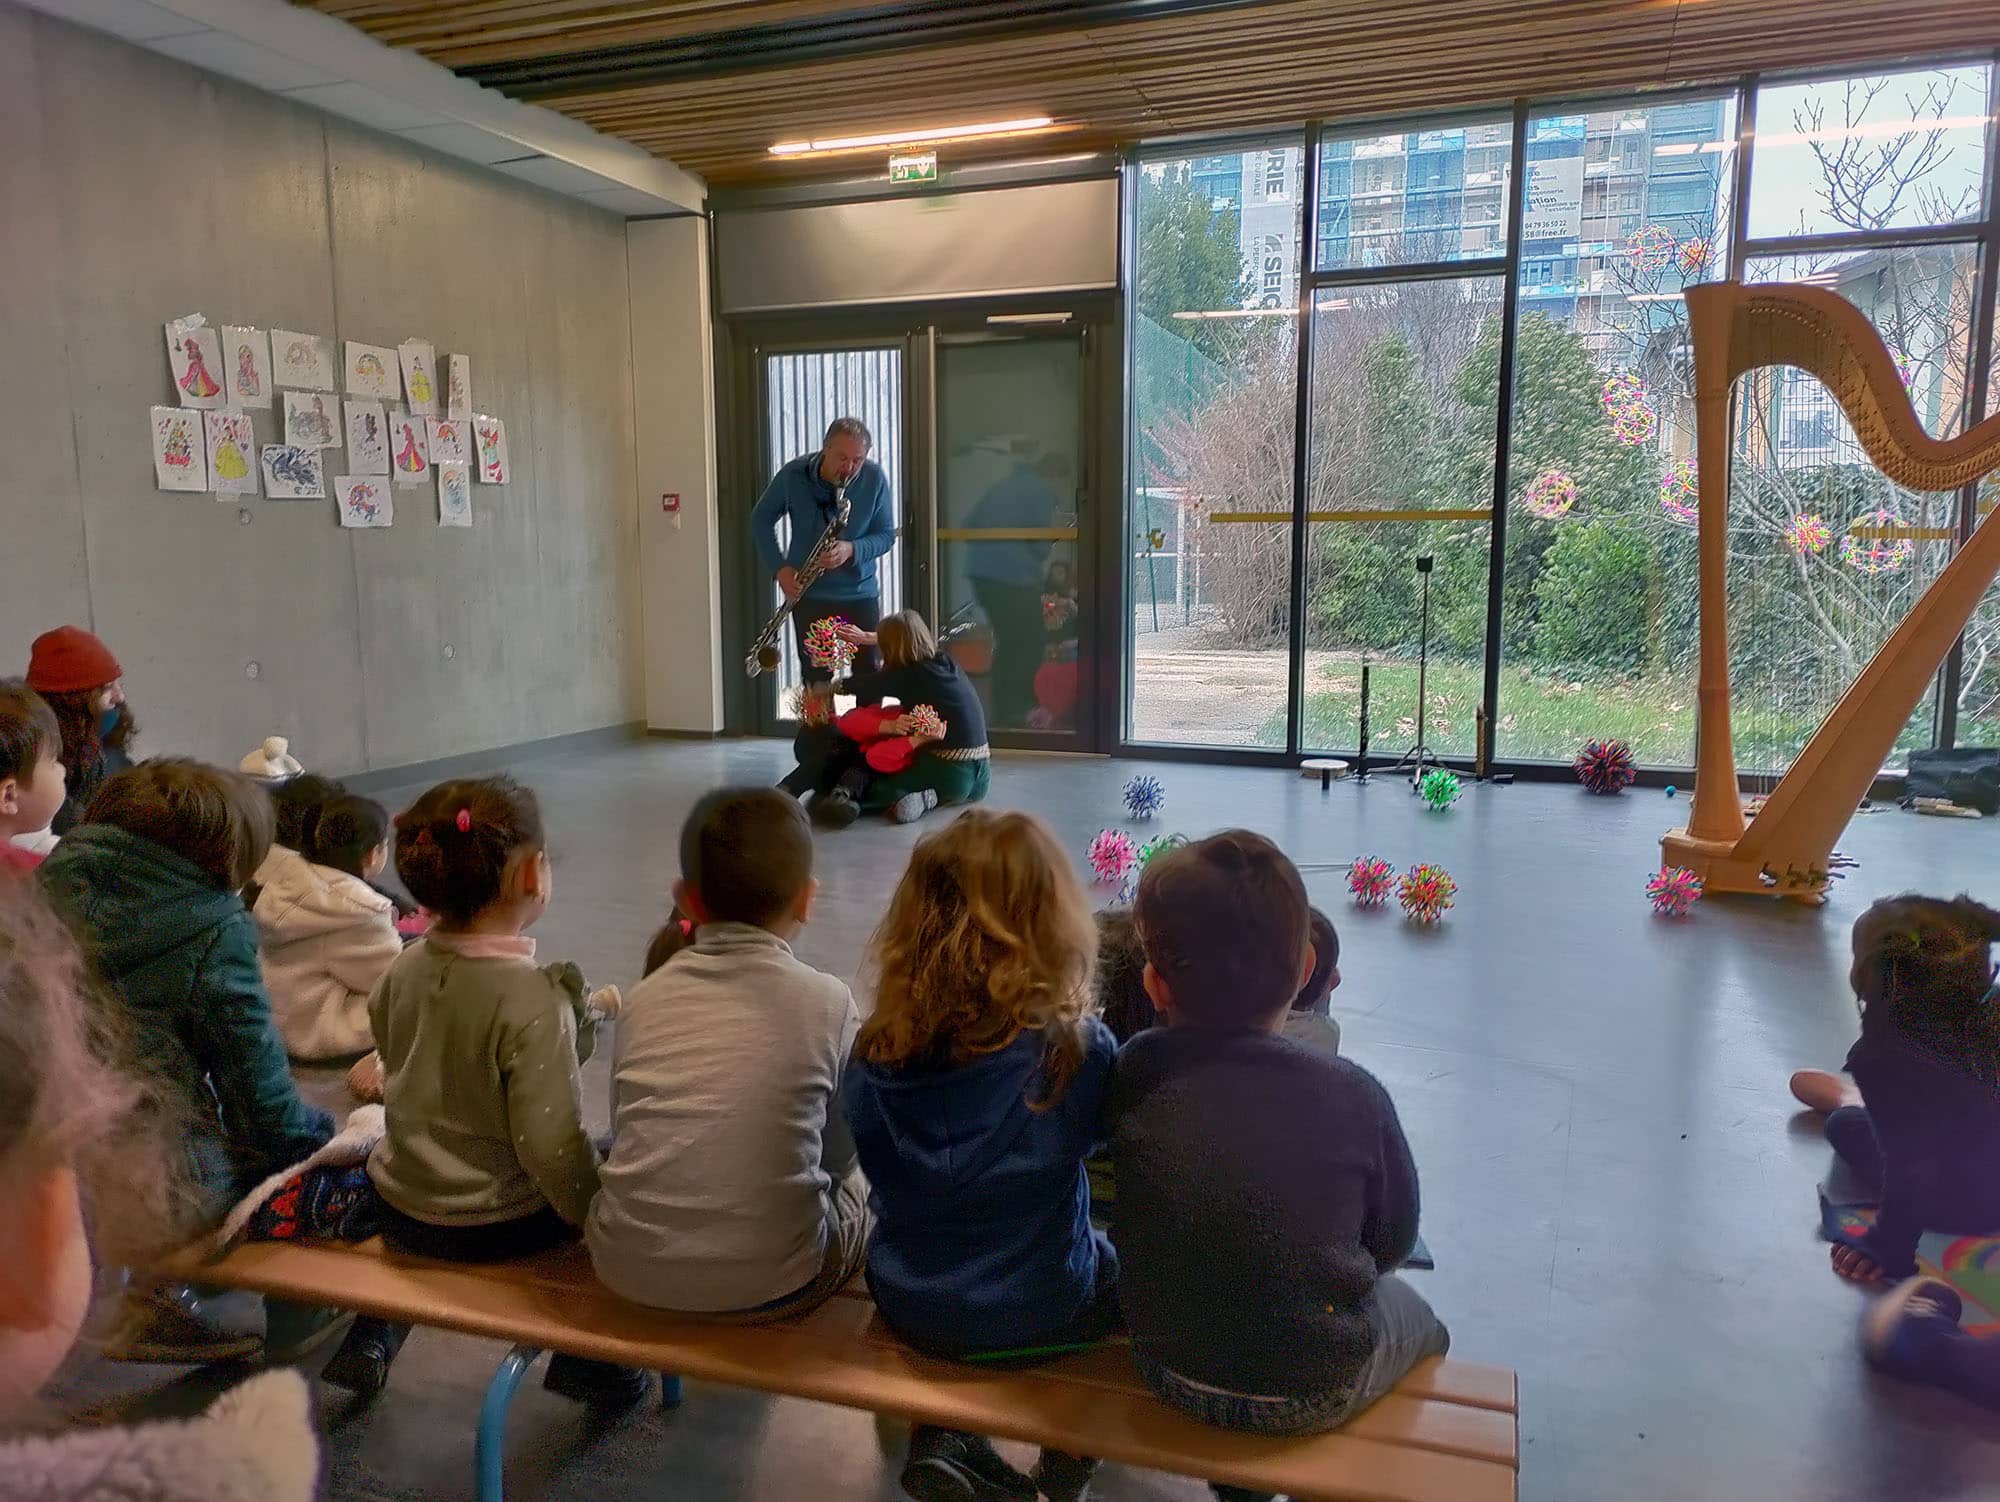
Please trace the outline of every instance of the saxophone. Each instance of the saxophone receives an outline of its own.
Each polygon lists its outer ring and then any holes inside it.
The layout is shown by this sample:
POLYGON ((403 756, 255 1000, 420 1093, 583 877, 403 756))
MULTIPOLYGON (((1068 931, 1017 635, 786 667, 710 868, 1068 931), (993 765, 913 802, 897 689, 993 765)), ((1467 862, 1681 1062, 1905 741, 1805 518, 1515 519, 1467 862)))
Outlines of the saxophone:
MULTIPOLYGON (((827 567, 825 556, 847 523, 851 509, 846 493, 846 485, 841 485, 835 492, 834 514, 806 558, 797 568, 798 594, 801 599, 827 567)), ((762 628, 745 659, 745 673, 752 678, 777 669, 781 660, 777 643, 784 625, 796 607, 796 600, 787 600, 777 608, 762 628)))

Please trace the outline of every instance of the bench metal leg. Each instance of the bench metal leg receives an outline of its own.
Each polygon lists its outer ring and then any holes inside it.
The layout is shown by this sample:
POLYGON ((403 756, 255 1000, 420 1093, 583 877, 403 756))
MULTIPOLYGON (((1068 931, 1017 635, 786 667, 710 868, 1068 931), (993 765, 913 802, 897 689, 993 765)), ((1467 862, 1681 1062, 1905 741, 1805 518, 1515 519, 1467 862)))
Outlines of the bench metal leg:
POLYGON ((504 1358, 490 1382, 482 1404, 475 1445, 476 1495, 479 1502, 504 1502, 504 1449, 506 1420, 510 1405, 523 1378, 542 1353, 539 1348, 519 1344, 504 1358))
POLYGON ((682 1402, 682 1386, 681 1379, 677 1374, 659 1372, 661 1387, 661 1407, 666 1410, 678 1409, 682 1402))

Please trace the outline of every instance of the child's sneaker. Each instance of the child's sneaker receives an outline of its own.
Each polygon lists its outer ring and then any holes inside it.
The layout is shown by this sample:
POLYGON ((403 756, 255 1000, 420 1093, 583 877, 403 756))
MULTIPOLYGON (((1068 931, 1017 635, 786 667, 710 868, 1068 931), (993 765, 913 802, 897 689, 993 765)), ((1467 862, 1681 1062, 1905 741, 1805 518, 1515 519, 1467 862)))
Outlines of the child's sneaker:
POLYGON ((1064 1452, 1045 1449, 1041 1452, 1032 1477, 1041 1494, 1051 1502, 1084 1502, 1089 1493, 1089 1485, 1100 1463, 1096 1459, 1071 1455, 1064 1452))
POLYGON ((932 1426, 920 1426, 911 1433, 908 1457, 899 1479, 900 1487, 913 1502, 1032 1502, 1037 1496, 1037 1484, 1007 1463, 985 1438, 932 1426))
POLYGON ((376 1396, 385 1388, 391 1365, 409 1333, 409 1327, 370 1317, 356 1321, 342 1345, 321 1371, 322 1381, 344 1388, 365 1401, 376 1396))
POLYGON ((1862 1318, 1862 1341, 1865 1355, 1873 1366, 1892 1375, 1919 1380, 1935 1379, 1935 1355, 1942 1344, 1956 1335, 1963 1301, 1951 1286, 1935 1278, 1911 1277, 1876 1301, 1862 1318))
POLYGON ((897 799, 888 812, 891 821, 900 824, 914 823, 938 805, 938 794, 933 790, 925 789, 908 793, 897 799))
POLYGON ((265 1343, 257 1335, 223 1328, 206 1318, 193 1294, 183 1287, 162 1287, 126 1294, 99 1354, 112 1361, 166 1364, 202 1364, 247 1358, 258 1353, 265 1343))
POLYGON ((815 824, 830 829, 845 829, 858 821, 861 811, 857 801, 837 790, 817 795, 810 806, 810 816, 815 824))
POLYGON ((609 1363, 556 1353, 551 1358, 542 1383, 545 1390, 604 1412, 624 1411, 645 1400, 652 1392, 652 1374, 641 1369, 620 1367, 609 1363))

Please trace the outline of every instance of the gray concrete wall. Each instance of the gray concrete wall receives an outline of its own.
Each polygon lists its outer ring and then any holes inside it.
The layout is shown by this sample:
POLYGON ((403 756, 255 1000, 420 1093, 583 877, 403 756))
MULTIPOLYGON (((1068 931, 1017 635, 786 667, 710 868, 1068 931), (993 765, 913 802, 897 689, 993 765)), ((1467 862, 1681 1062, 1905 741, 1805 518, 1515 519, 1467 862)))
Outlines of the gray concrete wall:
MULTIPOLYGON (((34 634, 64 620, 91 626, 122 659, 146 754, 176 751, 233 762, 263 736, 284 732, 307 765, 337 772, 382 767, 641 719, 643 698, 626 228, 619 218, 0 2, 0 405, 0 672, 20 672, 34 634), (507 487, 475 487, 472 530, 439 530, 433 487, 399 489, 393 529, 342 532, 332 503, 230 502, 154 489, 146 409, 173 399, 161 324, 194 311, 217 323, 280 327, 385 345, 416 336, 472 358, 476 407, 506 420, 515 478, 507 487)), ((277 409, 256 413, 259 442, 281 441, 277 409)), ((345 451, 327 450, 329 480, 345 451)))

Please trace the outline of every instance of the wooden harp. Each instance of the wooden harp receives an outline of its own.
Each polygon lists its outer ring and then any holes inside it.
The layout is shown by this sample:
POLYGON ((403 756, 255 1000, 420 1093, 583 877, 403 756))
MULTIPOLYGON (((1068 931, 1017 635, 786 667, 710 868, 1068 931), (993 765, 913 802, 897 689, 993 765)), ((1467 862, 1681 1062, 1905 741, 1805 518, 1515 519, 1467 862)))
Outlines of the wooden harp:
POLYGON ((1805 285, 1720 282, 1686 289, 1696 391, 1700 645, 1696 784, 1688 823, 1661 840, 1664 863, 1692 868, 1710 891, 1765 893, 1812 903, 1824 901, 1835 842, 1854 814, 1909 717, 2000 568, 2000 530, 1993 515, 1984 519, 1855 680, 1753 818, 1746 824, 1733 748, 1726 570, 1732 432, 1729 395, 1736 377, 1762 367, 1788 364, 1818 377, 1838 403, 1868 459, 1891 480, 1914 491, 1939 492, 1961 488, 2000 467, 2000 414, 1953 438, 1939 441, 1924 430, 1883 341, 1861 310, 1832 292, 1805 285))

